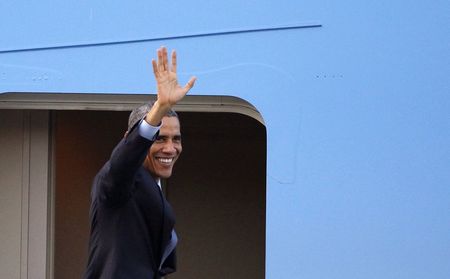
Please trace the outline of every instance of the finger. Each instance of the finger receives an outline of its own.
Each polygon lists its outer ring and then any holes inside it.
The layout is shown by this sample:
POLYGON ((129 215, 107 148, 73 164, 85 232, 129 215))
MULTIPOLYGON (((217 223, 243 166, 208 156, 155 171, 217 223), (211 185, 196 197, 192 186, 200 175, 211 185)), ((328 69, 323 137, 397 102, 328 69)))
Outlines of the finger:
POLYGON ((174 49, 172 52, 172 66, 171 71, 175 73, 177 72, 177 57, 176 52, 174 49))
POLYGON ((162 49, 163 55, 163 68, 164 70, 168 70, 169 66, 168 68, 168 59, 167 50, 164 46, 162 49))
POLYGON ((184 87, 183 90, 185 93, 185 94, 194 86, 196 79, 195 75, 194 77, 191 77, 190 79, 184 87))
POLYGON ((163 71, 163 55, 162 50, 160 47, 157 51, 158 60, 157 63, 158 69, 159 71, 163 71))
POLYGON ((158 67, 156 62, 153 58, 152 60, 152 64, 153 70, 155 77, 159 77, 158 67))

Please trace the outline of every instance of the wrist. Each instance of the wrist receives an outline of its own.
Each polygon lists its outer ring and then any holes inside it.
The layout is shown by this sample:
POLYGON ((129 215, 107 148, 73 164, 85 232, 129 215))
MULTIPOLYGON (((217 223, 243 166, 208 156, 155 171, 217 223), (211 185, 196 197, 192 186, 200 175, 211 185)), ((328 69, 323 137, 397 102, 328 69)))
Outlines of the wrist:
POLYGON ((161 122, 163 117, 167 114, 171 107, 170 105, 164 105, 157 101, 153 104, 153 105, 151 109, 147 114, 145 118, 145 121, 149 124, 153 126, 158 126, 161 122))
POLYGON ((160 113, 164 115, 169 112, 170 108, 171 110, 171 105, 169 104, 162 104, 158 101, 160 100, 156 100, 154 104, 153 105, 152 109, 156 110, 154 111, 160 113))

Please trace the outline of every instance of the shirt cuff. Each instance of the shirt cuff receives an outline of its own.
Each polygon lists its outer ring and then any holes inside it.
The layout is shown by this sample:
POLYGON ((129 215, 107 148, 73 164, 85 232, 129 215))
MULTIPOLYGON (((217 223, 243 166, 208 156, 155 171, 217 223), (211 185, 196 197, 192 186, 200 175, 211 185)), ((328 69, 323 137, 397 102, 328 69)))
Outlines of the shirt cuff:
POLYGON ((160 130, 161 124, 160 125, 156 127, 149 124, 143 119, 142 119, 139 125, 139 135, 149 140, 154 141, 154 138, 155 136, 158 132, 160 130))

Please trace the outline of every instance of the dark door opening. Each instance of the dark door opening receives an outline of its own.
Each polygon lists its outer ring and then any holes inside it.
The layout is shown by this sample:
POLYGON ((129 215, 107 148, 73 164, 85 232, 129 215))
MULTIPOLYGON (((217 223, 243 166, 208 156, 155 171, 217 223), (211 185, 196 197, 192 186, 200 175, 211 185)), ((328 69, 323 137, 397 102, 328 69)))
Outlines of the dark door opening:
MULTIPOLYGON (((173 177, 164 183, 167 197, 174 208, 177 218, 176 228, 180 239, 178 250, 178 271, 169 278, 265 278, 266 148, 266 133, 264 125, 251 117, 234 113, 215 113, 179 112, 182 129, 183 152, 175 168, 173 177)), ((108 158, 112 149, 122 136, 126 129, 128 112, 80 111, 57 111, 53 113, 55 137, 55 227, 54 278, 80 278, 83 274, 87 258, 87 247, 89 228, 88 218, 91 182, 96 172, 108 158)))

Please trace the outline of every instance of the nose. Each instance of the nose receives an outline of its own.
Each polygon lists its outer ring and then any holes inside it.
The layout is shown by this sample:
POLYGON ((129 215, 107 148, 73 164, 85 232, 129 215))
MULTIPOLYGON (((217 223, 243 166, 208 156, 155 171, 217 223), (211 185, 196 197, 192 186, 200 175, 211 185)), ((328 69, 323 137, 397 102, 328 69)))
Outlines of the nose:
POLYGON ((176 153, 176 149, 174 144, 173 141, 169 140, 167 141, 166 141, 163 147, 162 151, 165 153, 172 153, 170 154, 176 153))

